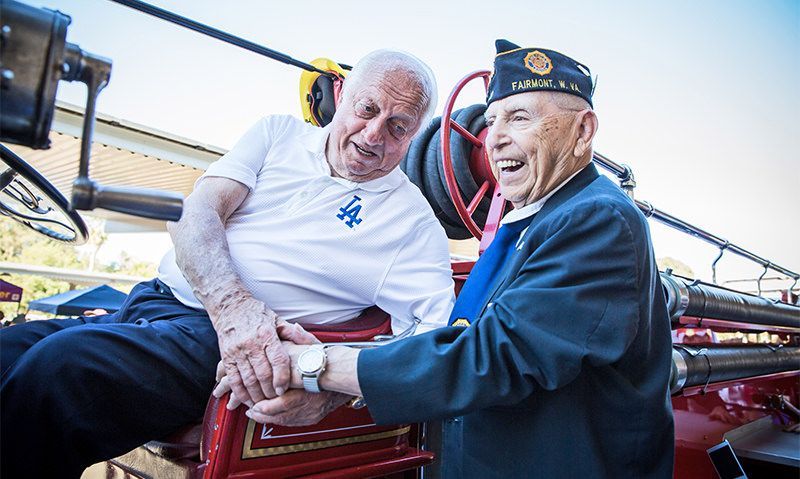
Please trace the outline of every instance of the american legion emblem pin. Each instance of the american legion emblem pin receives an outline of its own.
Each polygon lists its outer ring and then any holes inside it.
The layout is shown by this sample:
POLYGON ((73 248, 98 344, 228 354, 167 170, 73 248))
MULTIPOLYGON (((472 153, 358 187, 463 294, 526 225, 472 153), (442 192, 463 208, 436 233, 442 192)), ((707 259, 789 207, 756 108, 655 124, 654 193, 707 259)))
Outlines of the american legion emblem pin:
POLYGON ((535 74, 542 75, 542 76, 550 73, 553 66, 552 62, 548 56, 537 50, 535 50, 527 54, 524 59, 524 63, 525 67, 535 74))

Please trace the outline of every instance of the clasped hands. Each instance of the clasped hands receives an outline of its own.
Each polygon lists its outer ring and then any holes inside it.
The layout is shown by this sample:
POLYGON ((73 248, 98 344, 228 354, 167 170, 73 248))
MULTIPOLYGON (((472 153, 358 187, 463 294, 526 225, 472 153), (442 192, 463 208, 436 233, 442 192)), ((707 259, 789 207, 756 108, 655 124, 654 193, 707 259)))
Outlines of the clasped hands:
POLYGON ((260 301, 252 300, 224 312, 224 318, 216 322, 221 356, 216 375, 218 383, 213 392, 214 397, 220 398, 227 392, 231 392, 227 407, 230 411, 243 404, 248 407, 246 415, 257 422, 291 426, 315 425, 329 413, 349 400, 350 396, 333 392, 309 393, 302 389, 302 379, 292 366, 299 354, 307 348, 302 346, 320 342, 298 324, 291 324, 281 319, 260 301))

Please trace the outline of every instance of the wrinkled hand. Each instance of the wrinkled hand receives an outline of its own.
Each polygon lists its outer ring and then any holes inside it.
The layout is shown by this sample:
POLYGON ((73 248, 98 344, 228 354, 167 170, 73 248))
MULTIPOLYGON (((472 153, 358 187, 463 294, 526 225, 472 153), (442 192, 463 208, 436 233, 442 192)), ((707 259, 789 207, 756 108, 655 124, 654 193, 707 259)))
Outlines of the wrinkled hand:
POLYGON ((232 393, 231 387, 228 381, 223 361, 220 361, 217 366, 216 377, 216 385, 212 393, 213 396, 219 399, 223 397, 226 393, 231 392, 226 406, 226 409, 230 410, 234 410, 239 407, 243 403, 241 399, 232 393))
POLYGON ((266 320, 258 325, 242 317, 230 316, 230 307, 225 314, 228 318, 218 334, 222 359, 217 368, 217 379, 218 383, 213 392, 215 397, 220 398, 228 391, 232 392, 227 408, 231 411, 243 403, 250 407, 262 400, 282 395, 289 386, 291 374, 289 357, 279 341, 282 339, 300 344, 311 344, 319 342, 314 336, 306 331, 298 324, 291 324, 279 318, 262 303, 256 301, 260 306, 266 320), (255 331, 255 334, 246 335, 247 331, 255 331))
POLYGON ((324 391, 319 393, 311 393, 298 389, 292 389, 282 396, 264 400, 256 404, 246 412, 247 416, 257 422, 264 424, 268 423, 284 426, 304 426, 316 424, 334 410, 348 401, 351 397, 344 394, 324 391))
POLYGON ((215 321, 221 357, 229 385, 235 395, 245 404, 252 405, 264 399, 274 397, 281 394, 287 389, 290 377, 289 358, 281 346, 277 331, 278 316, 261 301, 250 297, 241 299, 219 311, 215 321))
POLYGON ((279 338, 285 343, 290 342, 296 345, 308 345, 320 343, 322 342, 312 334, 305 330, 300 324, 288 322, 278 319, 277 330, 279 338))

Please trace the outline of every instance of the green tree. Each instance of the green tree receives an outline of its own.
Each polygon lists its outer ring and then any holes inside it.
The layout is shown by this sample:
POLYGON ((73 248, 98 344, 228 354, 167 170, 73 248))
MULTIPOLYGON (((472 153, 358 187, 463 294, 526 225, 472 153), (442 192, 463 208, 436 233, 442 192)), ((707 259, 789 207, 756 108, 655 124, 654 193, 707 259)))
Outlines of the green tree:
MULTIPOLYGON (((153 277, 157 267, 152 263, 137 261, 125 254, 110 264, 97 264, 97 252, 106 240, 108 235, 104 232, 105 223, 101 220, 89 219, 90 238, 86 245, 77 247, 51 239, 13 221, 2 218, 0 222, 0 261, 72 269, 114 273, 146 277, 153 277)), ((24 289, 20 309, 25 312, 30 301, 75 289, 75 284, 34 275, 2 274, 1 278, 24 289)), ((0 311, 4 312, 7 320, 16 316, 18 307, 16 303, 2 302, 0 306, 0 311)), ((132 285, 111 284, 122 291, 129 291, 132 285)))
MULTIPOLYGON (((117 260, 101 266, 100 271, 110 273, 122 274, 150 278, 155 277, 157 270, 156 265, 149 262, 139 261, 130 257, 127 253, 123 252, 117 260)), ((130 283, 122 284, 118 284, 114 283, 110 285, 122 291, 128 292, 132 287, 130 283)))
MULTIPOLYGON (((74 247, 48 238, 25 227, 13 221, 5 220, 0 222, 0 261, 76 269, 85 269, 86 263, 81 260, 74 247)), ((24 311, 30 301, 40 298, 74 289, 74 285, 64 281, 60 281, 33 275, 3 275, 4 280, 23 288, 22 300, 20 306, 24 311)), ((0 310, 4 311, 7 318, 13 317, 17 312, 17 303, 0 303, 0 310)))

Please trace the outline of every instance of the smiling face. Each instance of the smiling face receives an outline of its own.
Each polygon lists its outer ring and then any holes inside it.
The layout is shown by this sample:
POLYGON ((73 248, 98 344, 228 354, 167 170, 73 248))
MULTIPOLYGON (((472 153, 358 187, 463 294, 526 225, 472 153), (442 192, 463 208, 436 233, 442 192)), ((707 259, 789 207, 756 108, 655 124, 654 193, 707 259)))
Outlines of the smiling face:
POLYGON ((376 74, 366 73, 350 88, 346 88, 331 124, 330 134, 326 144, 326 154, 333 175, 357 182, 364 182, 385 176, 397 166, 405 155, 413 137, 420 125, 427 99, 414 76, 402 69, 376 74))
POLYGON ((512 202, 516 208, 532 203, 545 196, 565 180, 587 165, 591 159, 591 143, 597 124, 593 111, 578 98, 559 97, 557 93, 535 91, 513 95, 491 103, 485 114, 489 129, 486 141, 487 153, 498 177, 503 197, 512 202))

